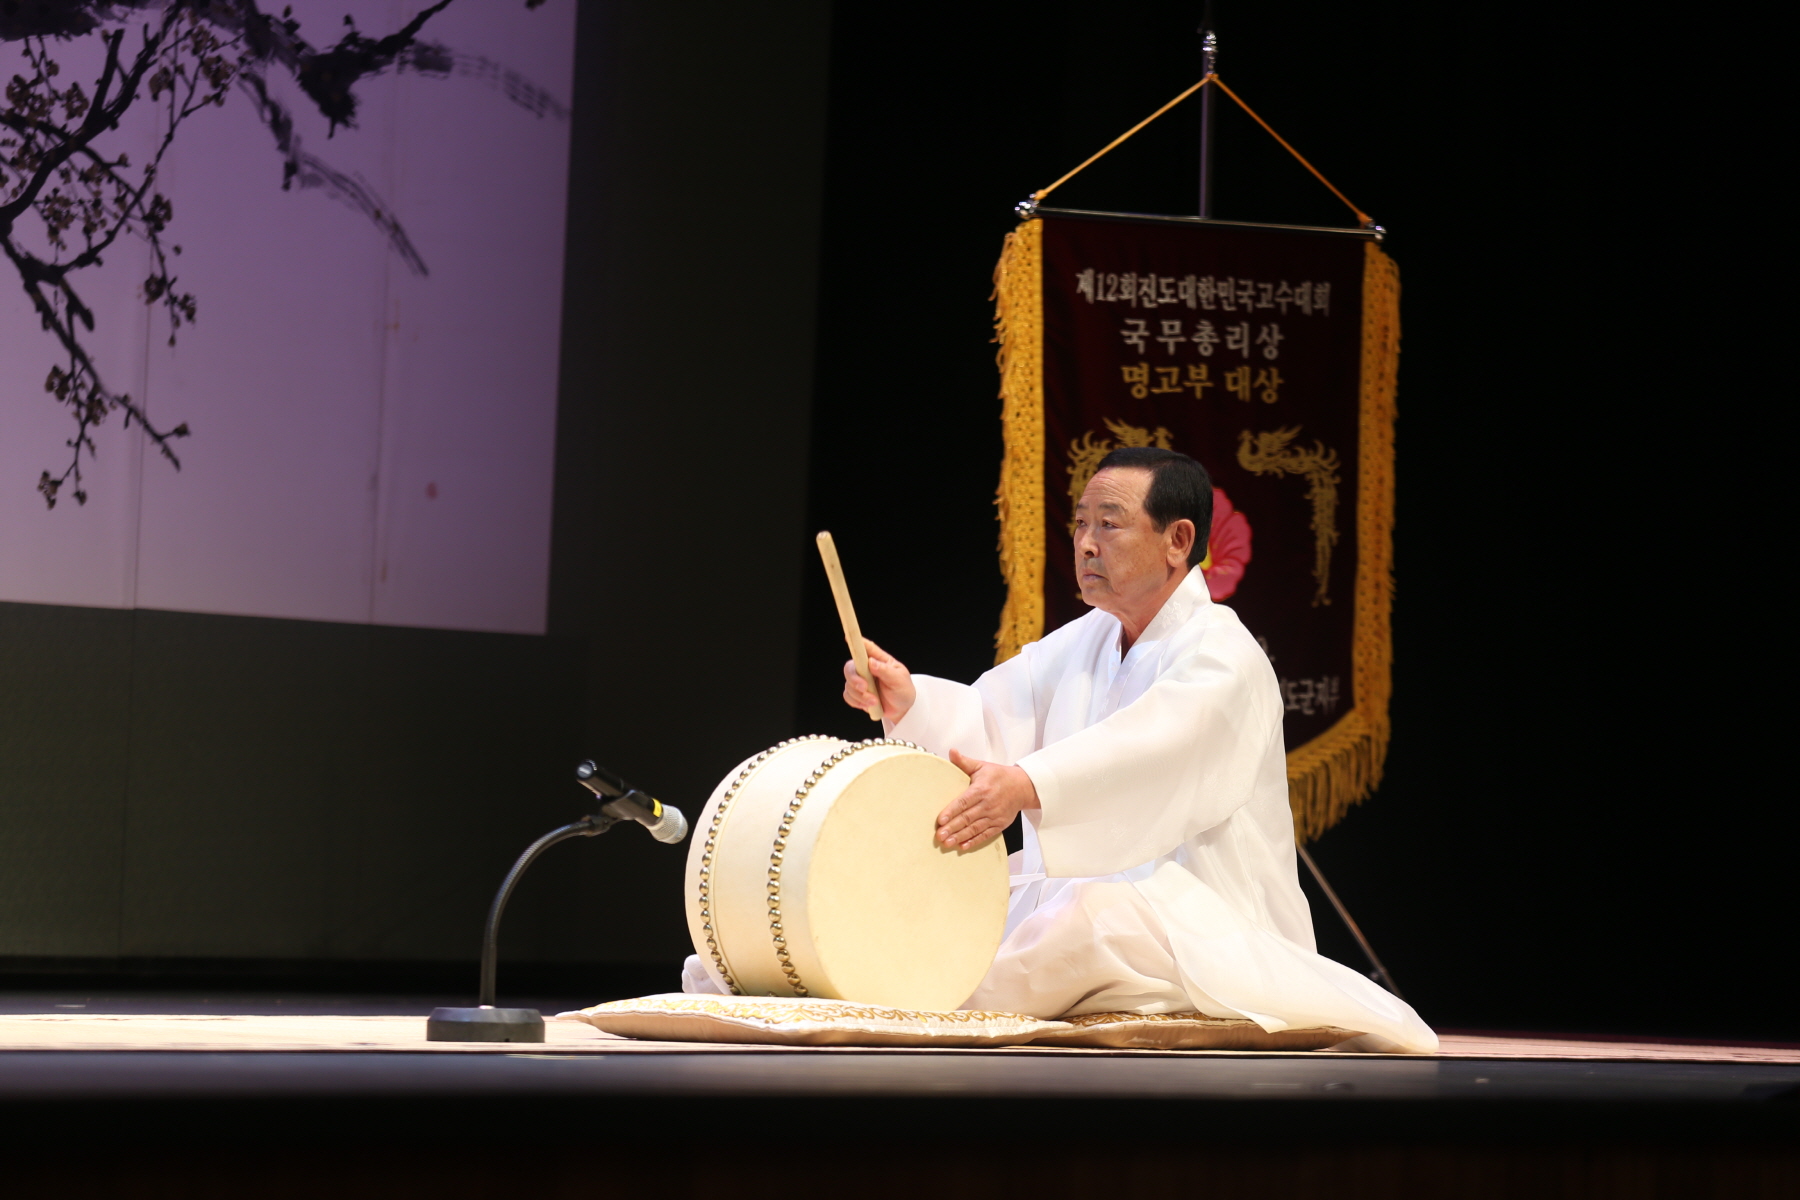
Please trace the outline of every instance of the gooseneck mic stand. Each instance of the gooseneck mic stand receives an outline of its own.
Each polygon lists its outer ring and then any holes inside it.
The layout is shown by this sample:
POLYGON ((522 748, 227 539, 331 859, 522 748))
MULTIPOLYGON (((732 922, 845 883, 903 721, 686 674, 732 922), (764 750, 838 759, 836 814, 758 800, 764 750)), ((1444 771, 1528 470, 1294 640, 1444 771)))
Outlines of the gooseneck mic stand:
POLYGON ((520 856, 505 877, 491 905, 483 934, 478 1007, 438 1007, 427 1021, 427 1041, 545 1042, 545 1029, 542 1016, 536 1009, 495 1006, 499 924, 510 896, 525 871, 549 847, 572 838, 597 836, 626 818, 644 824, 658 841, 674 844, 686 836, 687 824, 679 810, 663 804, 589 761, 577 768, 577 779, 604 801, 596 812, 554 830, 533 842, 520 856))

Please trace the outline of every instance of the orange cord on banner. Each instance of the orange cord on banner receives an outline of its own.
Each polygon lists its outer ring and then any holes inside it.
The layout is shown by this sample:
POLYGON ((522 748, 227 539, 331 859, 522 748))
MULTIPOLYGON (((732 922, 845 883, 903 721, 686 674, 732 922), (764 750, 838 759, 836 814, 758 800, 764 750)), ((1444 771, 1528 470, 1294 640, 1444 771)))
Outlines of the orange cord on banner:
POLYGON ((1034 193, 1033 200, 1040 201, 1056 189, 1208 83, 1214 83, 1268 133, 1304 167, 1353 212, 1362 226, 1372 226, 1373 220, 1352 202, 1264 120, 1214 72, 1204 77, 1049 186, 1034 193))
POLYGON ((1209 74, 1191 86, 1102 149, 1047 187, 1033 194, 1033 200, 1041 200, 1065 182, 1130 138, 1154 120, 1211 81, 1217 78, 1215 74, 1209 74))
POLYGON ((1215 74, 1211 77, 1214 82, 1303 166, 1351 210, 1363 226, 1373 225, 1372 219, 1355 205, 1270 126, 1215 74))

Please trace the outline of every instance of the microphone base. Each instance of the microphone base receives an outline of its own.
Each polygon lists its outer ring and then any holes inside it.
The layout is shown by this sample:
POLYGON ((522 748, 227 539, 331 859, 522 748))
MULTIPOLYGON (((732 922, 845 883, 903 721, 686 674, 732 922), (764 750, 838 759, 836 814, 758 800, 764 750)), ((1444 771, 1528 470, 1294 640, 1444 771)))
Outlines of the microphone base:
POLYGON ((536 1009, 481 1007, 439 1007, 434 1010, 427 1022, 426 1039, 430 1041, 451 1042, 486 1042, 541 1043, 545 1042, 545 1025, 541 1015, 536 1009))

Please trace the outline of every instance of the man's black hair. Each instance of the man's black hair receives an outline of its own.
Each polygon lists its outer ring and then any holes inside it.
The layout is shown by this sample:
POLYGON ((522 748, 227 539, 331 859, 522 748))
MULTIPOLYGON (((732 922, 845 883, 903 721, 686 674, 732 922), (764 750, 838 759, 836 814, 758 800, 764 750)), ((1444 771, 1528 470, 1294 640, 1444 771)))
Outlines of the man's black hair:
POLYGON ((1145 500, 1145 509, 1157 532, 1165 531, 1171 522, 1186 518, 1194 523, 1196 537, 1188 559, 1190 567, 1203 561, 1207 553, 1213 506, 1213 488, 1209 477, 1202 465, 1189 456, 1170 450, 1154 447, 1120 447, 1112 450, 1100 462, 1095 471, 1111 468, 1149 469, 1152 478, 1145 500))

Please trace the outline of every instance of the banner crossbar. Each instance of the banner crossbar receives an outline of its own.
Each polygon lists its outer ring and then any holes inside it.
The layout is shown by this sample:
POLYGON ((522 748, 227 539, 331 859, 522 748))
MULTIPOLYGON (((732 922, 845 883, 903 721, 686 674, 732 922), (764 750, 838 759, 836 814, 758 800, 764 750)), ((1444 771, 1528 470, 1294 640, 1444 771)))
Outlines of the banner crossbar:
POLYGON ((1066 217, 1199 226, 1214 228, 1309 233, 1344 236, 1381 243, 1387 232, 1382 226, 1350 227, 1299 225, 1226 220, 1185 215, 1120 212, 1060 208, 1033 205, 1032 215, 1050 215, 1066 217))

